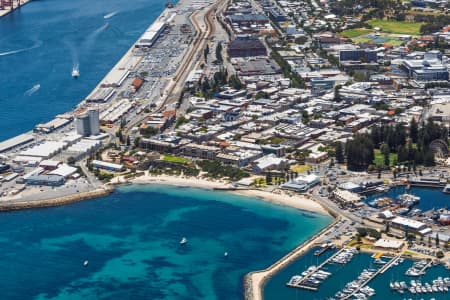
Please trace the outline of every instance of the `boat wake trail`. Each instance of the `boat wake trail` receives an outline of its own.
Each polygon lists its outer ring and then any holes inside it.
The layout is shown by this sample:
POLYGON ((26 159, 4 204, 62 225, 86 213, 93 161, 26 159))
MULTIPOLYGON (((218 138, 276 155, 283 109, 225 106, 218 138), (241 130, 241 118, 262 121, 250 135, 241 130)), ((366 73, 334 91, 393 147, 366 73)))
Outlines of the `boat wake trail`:
POLYGON ((119 13, 119 11, 116 11, 112 12, 103 16, 104 19, 109 19, 113 17, 119 13))
POLYGON ((108 28, 109 24, 107 21, 106 23, 99 28, 94 31, 93 33, 93 37, 94 37, 102 32, 107 28, 108 28))
POLYGON ((35 85, 24 93, 26 96, 30 96, 32 95, 39 90, 41 86, 40 84, 37 84, 35 85))
POLYGON ((19 49, 10 51, 2 52, 0 52, 0 56, 5 56, 12 55, 20 53, 27 51, 29 51, 36 48, 40 47, 43 43, 41 41, 37 41, 33 46, 26 48, 19 49))
POLYGON ((97 37, 109 27, 109 22, 106 22, 100 27, 96 29, 87 36, 83 44, 82 48, 88 50, 86 49, 91 49, 93 44, 97 37))

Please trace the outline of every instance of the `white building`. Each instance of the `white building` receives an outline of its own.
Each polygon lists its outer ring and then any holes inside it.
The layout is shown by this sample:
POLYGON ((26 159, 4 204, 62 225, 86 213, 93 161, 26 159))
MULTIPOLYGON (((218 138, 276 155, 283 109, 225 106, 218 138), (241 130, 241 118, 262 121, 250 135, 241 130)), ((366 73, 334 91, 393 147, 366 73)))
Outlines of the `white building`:
POLYGON ((424 235, 431 232, 431 230, 426 224, 419 221, 398 216, 391 221, 391 227, 394 228, 405 231, 408 231, 413 233, 417 233, 421 235, 424 235))
POLYGON ((343 204, 349 204, 353 205, 361 200, 361 197, 357 194, 346 190, 336 189, 333 193, 334 197, 340 202, 343 204))
POLYGON ((109 171, 117 172, 124 171, 125 169, 124 165, 107 162, 98 160, 93 160, 92 163, 93 168, 102 169, 109 171))
POLYGON ((301 175, 294 179, 286 183, 281 186, 282 188, 296 191, 300 192, 304 192, 311 188, 312 187, 320 183, 320 179, 317 175, 311 174, 307 175, 301 175))
POLYGON ((271 154, 264 156, 254 161, 253 169, 255 173, 261 173, 266 171, 275 170, 283 170, 287 167, 288 161, 287 159, 278 157, 274 154, 271 154))

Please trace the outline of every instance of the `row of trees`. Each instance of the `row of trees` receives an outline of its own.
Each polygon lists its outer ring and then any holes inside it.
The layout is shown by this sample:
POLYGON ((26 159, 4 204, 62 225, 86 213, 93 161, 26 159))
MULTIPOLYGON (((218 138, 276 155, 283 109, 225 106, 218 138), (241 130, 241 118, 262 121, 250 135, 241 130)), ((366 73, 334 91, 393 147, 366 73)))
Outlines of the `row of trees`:
POLYGON ((198 86, 191 92, 195 93, 195 89, 202 93, 200 94, 207 99, 212 98, 214 94, 220 91, 223 86, 228 84, 235 89, 241 89, 245 86, 240 80, 237 75, 232 75, 228 77, 228 73, 226 69, 222 67, 219 71, 214 74, 212 79, 205 78, 199 81, 198 86))
POLYGON ((355 135, 354 139, 346 143, 345 150, 341 142, 336 143, 335 150, 335 158, 338 163, 344 163, 346 157, 347 167, 351 170, 366 170, 370 165, 374 164, 375 156, 375 149, 379 149, 383 157, 383 163, 386 168, 392 163, 400 163, 413 166, 420 165, 431 166, 435 165, 435 160, 433 151, 430 147, 431 142, 437 139, 448 140, 448 129, 444 126, 439 125, 430 120, 425 123, 418 124, 413 118, 410 123, 409 132, 403 124, 399 123, 395 125, 378 125, 374 126, 369 134, 363 134, 355 135), (397 157, 395 162, 390 161, 392 152, 397 157))
POLYGON ((302 88, 306 87, 304 82, 298 74, 292 70, 291 66, 276 50, 272 50, 271 55, 272 59, 274 59, 276 63, 280 66, 285 77, 290 79, 290 83, 291 87, 296 88, 302 88))

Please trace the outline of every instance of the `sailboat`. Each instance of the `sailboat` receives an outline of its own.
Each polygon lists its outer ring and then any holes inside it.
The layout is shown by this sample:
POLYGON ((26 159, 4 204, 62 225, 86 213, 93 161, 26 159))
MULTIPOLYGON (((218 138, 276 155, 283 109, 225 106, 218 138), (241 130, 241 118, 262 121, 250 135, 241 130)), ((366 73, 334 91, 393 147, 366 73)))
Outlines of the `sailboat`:
POLYGON ((80 75, 79 71, 79 67, 77 63, 76 65, 73 66, 72 73, 71 73, 73 78, 78 78, 80 75))
POLYGON ((183 245, 187 243, 187 241, 186 237, 183 237, 180 242, 181 245, 183 245))

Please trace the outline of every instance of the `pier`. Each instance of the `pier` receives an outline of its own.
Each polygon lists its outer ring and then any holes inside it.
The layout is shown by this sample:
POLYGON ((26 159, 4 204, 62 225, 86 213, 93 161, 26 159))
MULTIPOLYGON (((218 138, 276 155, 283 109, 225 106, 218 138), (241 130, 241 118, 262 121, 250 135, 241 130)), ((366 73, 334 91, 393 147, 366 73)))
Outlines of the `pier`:
MULTIPOLYGON (((288 282, 286 285, 290 287, 306 289, 316 291, 318 290, 318 286, 311 286, 310 284, 306 284, 311 277, 319 271, 327 264, 342 253, 347 249, 349 248, 342 248, 323 262, 313 270, 309 271, 309 273, 303 277, 298 281, 294 283, 288 282)), ((328 248, 323 248, 326 249, 328 248)))
POLYGON ((244 281, 244 299, 249 300, 257 300, 262 299, 262 287, 266 280, 272 276, 277 272, 286 266, 312 248, 323 235, 340 221, 341 221, 341 217, 331 210, 328 210, 330 214, 335 217, 335 220, 326 227, 319 232, 308 240, 303 243, 266 269, 264 270, 249 273, 245 276, 244 281))
POLYGON ((398 255, 390 260, 389 262, 375 272, 367 279, 361 283, 360 284, 358 288, 353 291, 349 294, 342 298, 341 299, 343 300, 352 298, 356 293, 357 293, 372 280, 377 276, 377 275, 382 274, 387 270, 399 259, 400 259, 401 255, 398 255))
POLYGON ((28 3, 32 1, 33 0, 0 0, 0 17, 2 17, 10 13, 28 3))
POLYGON ((433 262, 431 259, 428 263, 419 270, 419 274, 424 274, 427 268, 428 269, 433 263, 433 262))

